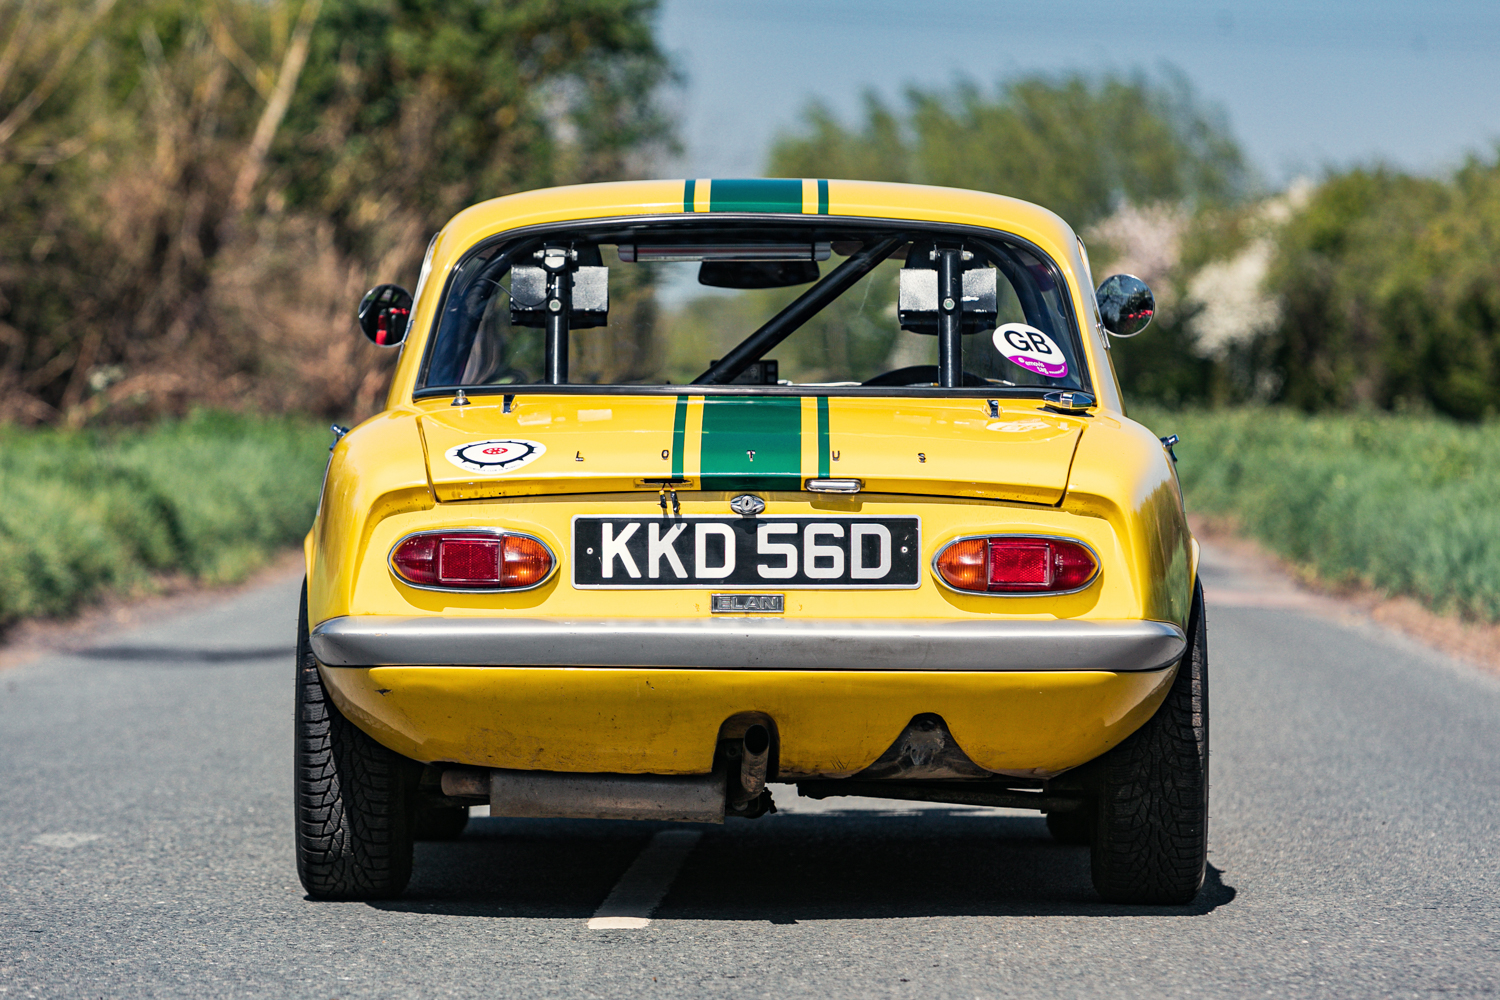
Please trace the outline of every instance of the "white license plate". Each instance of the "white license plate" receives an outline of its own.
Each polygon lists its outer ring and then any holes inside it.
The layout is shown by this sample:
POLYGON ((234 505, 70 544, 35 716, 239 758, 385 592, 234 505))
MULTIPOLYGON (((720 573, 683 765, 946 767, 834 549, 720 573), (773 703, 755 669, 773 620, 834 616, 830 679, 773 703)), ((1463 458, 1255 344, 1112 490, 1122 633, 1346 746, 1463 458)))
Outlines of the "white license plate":
POLYGON ((918 587, 920 575, 920 519, 915 517, 802 516, 792 517, 615 517, 577 516, 573 522, 573 586, 580 588, 880 589, 918 587))

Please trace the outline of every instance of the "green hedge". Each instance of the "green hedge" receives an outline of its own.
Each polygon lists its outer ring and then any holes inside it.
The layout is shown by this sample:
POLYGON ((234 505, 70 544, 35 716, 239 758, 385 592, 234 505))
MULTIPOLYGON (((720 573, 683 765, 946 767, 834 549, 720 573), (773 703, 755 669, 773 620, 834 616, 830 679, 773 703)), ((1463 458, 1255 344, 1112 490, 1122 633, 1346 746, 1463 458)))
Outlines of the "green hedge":
POLYGON ((315 512, 330 437, 327 429, 299 420, 201 413, 186 420, 143 430, 110 433, 0 428, 0 628, 23 617, 66 614, 102 592, 149 589, 154 574, 184 573, 210 584, 237 581, 306 534, 315 512))
POLYGON ((1441 418, 1378 414, 1309 417, 1286 410, 1247 409, 1169 413, 1147 409, 1131 414, 1161 434, 1180 434, 1178 470, 1189 511, 1233 517, 1245 532, 1332 582, 1358 581, 1391 594, 1412 595, 1437 610, 1493 621, 1500 620, 1500 423, 1460 424, 1441 418))

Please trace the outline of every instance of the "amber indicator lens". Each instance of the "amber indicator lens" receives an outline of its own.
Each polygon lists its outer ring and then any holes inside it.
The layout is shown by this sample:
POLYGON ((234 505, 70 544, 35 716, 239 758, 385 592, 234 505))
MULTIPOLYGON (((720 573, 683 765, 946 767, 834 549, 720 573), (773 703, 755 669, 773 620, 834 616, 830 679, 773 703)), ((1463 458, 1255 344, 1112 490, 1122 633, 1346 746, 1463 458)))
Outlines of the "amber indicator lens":
POLYGON ((508 535, 504 540, 502 572, 503 585, 507 587, 529 587, 545 579, 552 567, 552 556, 540 542, 524 536, 508 535))
POLYGON ((1065 540, 997 536, 953 542, 936 559, 936 568, 945 581, 956 589, 979 592, 1020 594, 1065 592, 1079 589, 1089 582, 1098 570, 1097 563, 1089 549, 1081 544, 1065 540))
POLYGON ((553 561, 550 551, 541 543, 526 536, 455 532, 416 536, 399 543, 390 560, 398 575, 412 584, 449 588, 502 589, 530 587, 540 582, 551 572, 553 561))
POLYGON ((936 564, 939 572, 948 584, 957 589, 975 591, 987 591, 988 568, 988 541, 983 539, 967 539, 950 544, 939 556, 936 564))

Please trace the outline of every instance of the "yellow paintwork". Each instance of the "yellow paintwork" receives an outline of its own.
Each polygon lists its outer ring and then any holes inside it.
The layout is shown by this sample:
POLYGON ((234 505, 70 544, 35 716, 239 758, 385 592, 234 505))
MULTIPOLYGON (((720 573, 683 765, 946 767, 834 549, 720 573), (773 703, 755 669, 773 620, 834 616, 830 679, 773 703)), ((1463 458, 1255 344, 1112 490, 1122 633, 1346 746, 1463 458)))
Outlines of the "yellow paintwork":
MULTIPOLYGON (((468 407, 453 408, 447 399, 421 404, 420 423, 436 497, 440 501, 579 492, 605 492, 636 489, 641 478, 672 474, 671 452, 674 397, 607 398, 526 394, 515 398, 508 415, 499 397, 475 396, 468 407), (544 439, 548 452, 536 462, 501 477, 479 477, 441 459, 447 449, 476 440, 476 436, 544 439)), ((830 466, 830 475, 858 475, 871 493, 919 493, 1052 504, 1062 499, 1073 454, 1085 420, 1048 411, 1035 402, 1005 407, 998 418, 990 418, 985 400, 943 401, 883 398, 830 400, 830 442, 841 458, 830 466), (984 450, 985 443, 1003 443, 1003 449, 984 450)), ((696 489, 699 472, 703 396, 688 401, 683 474, 696 489)), ((816 398, 802 400, 802 478, 818 476, 816 398)))
POLYGON ((389 747, 416 759, 522 769, 674 774, 708 772, 721 724, 734 713, 760 711, 775 720, 781 776, 849 776, 870 764, 895 740, 916 711, 942 714, 959 744, 981 767, 1017 775, 1053 774, 1086 761, 1134 730, 1159 705, 1171 672, 968 673, 507 668, 380 667, 324 670, 340 708, 389 747))
MULTIPOLYGON (((1158 441, 1140 426, 1102 411, 1087 417, 1062 417, 1025 400, 1001 408, 998 419, 989 419, 981 401, 913 402, 912 410, 929 410, 927 462, 897 444, 881 449, 881 436, 857 430, 867 421, 881 427, 882 406, 899 416, 908 402, 836 398, 830 401, 830 440, 841 455, 838 471, 890 489, 849 496, 764 492, 768 514, 856 513, 920 515, 926 557, 951 538, 983 532, 1058 534, 1091 544, 1101 560, 1100 580, 1081 593, 1059 597, 995 597, 955 593, 927 579, 918 591, 789 591, 787 613, 818 617, 952 617, 997 615, 1052 618, 1151 619, 1184 623, 1194 566, 1172 472, 1158 441), (981 498, 984 476, 1003 484, 1011 466, 1036 469, 1039 494, 1058 468, 1069 490, 1059 505, 981 498), (1028 464, 1017 453, 1031 447, 1054 451, 1054 461, 1028 464), (944 451, 944 435, 968 443, 944 451)), ((452 409, 445 400, 429 400, 384 414, 353 430, 333 452, 322 511, 309 541, 311 621, 352 614, 536 615, 541 614, 635 617, 695 617, 706 613, 706 591, 577 591, 562 572, 536 590, 512 594, 460 594, 414 589, 398 583, 385 563, 389 550, 406 533, 438 527, 502 526, 536 535, 562 556, 574 514, 637 514, 657 511, 656 488, 637 487, 611 444, 640 436, 642 460, 660 465, 659 435, 627 430, 631 422, 671 431, 658 398, 526 396, 508 416, 487 403, 452 409), (425 475, 422 432, 437 419, 472 421, 470 440, 516 434, 514 420, 530 407, 564 416, 563 410, 612 409, 617 431, 593 431, 590 455, 597 454, 611 492, 592 492, 586 483, 568 485, 581 448, 559 447, 550 432, 548 454, 515 473, 484 484, 483 492, 507 494, 443 503, 425 475), (556 493, 536 495, 558 465, 556 493)), ((732 493, 685 489, 679 492, 683 514, 722 514, 732 493)))
MULTIPOLYGON (((411 396, 446 276, 473 243, 513 228, 567 220, 683 212, 683 181, 654 181, 558 188, 484 202, 456 216, 430 246, 416 295, 412 331, 396 369, 386 411, 349 432, 332 452, 320 513, 307 541, 310 622, 346 615, 701 617, 710 590, 574 590, 566 560, 571 518, 577 514, 640 514, 657 510, 657 490, 641 481, 670 475, 674 397, 519 393, 507 415, 498 396, 474 396, 468 408, 411 396), (535 534, 565 561, 542 588, 515 594, 458 594, 416 590, 394 580, 385 560, 394 543, 412 530, 483 525, 535 534), (547 444, 543 457, 500 478, 474 477, 443 459, 445 449, 487 437, 532 439, 547 444)), ((1004 197, 948 188, 828 181, 830 214, 969 224, 1015 233, 1050 254, 1069 283, 1099 406, 1086 415, 1064 416, 1032 400, 1008 400, 992 418, 984 400, 832 397, 828 404, 829 445, 838 456, 828 474, 864 479, 866 492, 850 497, 762 491, 768 514, 852 513, 920 515, 924 564, 954 536, 994 532, 1057 534, 1085 540, 1102 560, 1100 578, 1080 594, 1057 597, 988 597, 947 591, 925 572, 918 590, 788 590, 787 618, 926 618, 1005 617, 1161 620, 1185 626, 1198 562, 1172 465, 1154 435, 1125 417, 1095 308, 1080 244, 1068 226, 1046 209, 1004 197)), ((336 700, 365 730, 398 751, 420 759, 561 770, 681 773, 706 770, 720 723, 737 712, 766 711, 779 730, 782 769, 807 774, 849 774, 874 760, 917 712, 941 713, 965 751, 984 767, 1015 773, 1053 773, 1097 756, 1154 712, 1173 673, 920 673, 387 667, 323 671, 336 700)), ((697 490, 702 396, 686 404, 681 513, 724 514, 731 493, 697 490)), ((816 400, 802 399, 802 476, 818 475, 816 400)), ((803 184, 804 204, 818 196, 812 181, 803 184)))

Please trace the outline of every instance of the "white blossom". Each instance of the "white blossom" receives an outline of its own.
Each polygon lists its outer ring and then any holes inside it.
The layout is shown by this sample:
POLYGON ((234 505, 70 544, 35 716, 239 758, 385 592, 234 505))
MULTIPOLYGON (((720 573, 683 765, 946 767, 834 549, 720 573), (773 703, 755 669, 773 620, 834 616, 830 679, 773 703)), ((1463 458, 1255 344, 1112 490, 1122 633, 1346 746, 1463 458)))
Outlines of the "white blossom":
MULTIPOLYGON (((1084 235, 1086 242, 1107 244, 1116 255, 1108 269, 1110 273, 1132 274, 1148 284, 1159 295, 1167 292, 1167 277, 1178 264, 1182 236, 1190 217, 1185 207, 1167 204, 1140 206, 1125 204, 1110 216, 1089 228, 1084 235)), ((1096 281, 1106 276, 1095 274, 1096 281)))
POLYGON ((1187 288, 1188 301, 1202 307, 1188 324, 1195 337, 1198 351, 1201 355, 1222 358, 1231 346, 1243 343, 1272 328, 1279 319, 1278 301, 1264 291, 1263 285, 1274 251, 1274 243, 1268 238, 1263 237, 1254 240, 1231 259, 1209 263, 1192 276, 1187 288))
POLYGON ((1296 181, 1281 195, 1266 200, 1257 209, 1251 228, 1258 234, 1233 257, 1208 263, 1188 280, 1186 297, 1188 306, 1200 308, 1188 325, 1195 338, 1198 351, 1202 356, 1222 358, 1228 350, 1274 328, 1280 317, 1280 302, 1266 290, 1265 283, 1276 249, 1276 232, 1307 204, 1313 189, 1312 183, 1304 178, 1296 181))

